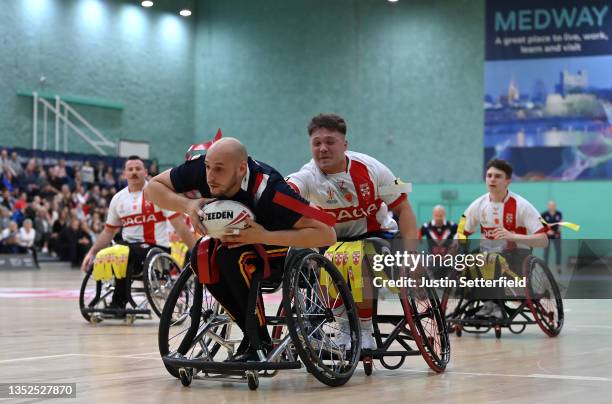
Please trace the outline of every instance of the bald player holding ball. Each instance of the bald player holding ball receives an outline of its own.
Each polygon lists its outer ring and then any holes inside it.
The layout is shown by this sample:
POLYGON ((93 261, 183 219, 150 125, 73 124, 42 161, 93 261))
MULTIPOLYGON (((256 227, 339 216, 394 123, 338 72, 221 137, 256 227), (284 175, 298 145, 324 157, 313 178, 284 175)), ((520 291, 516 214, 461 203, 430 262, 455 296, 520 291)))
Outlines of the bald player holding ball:
POLYGON ((192 265, 200 280, 232 317, 243 332, 244 337, 232 360, 237 361, 259 360, 257 350, 267 353, 271 347, 271 340, 266 326, 264 309, 259 298, 256 305, 257 335, 251 335, 247 326, 247 314, 249 290, 255 279, 282 272, 288 246, 311 247, 321 247, 335 243, 336 237, 333 227, 333 219, 309 206, 309 202, 298 195, 275 169, 248 156, 246 149, 236 138, 224 138, 214 142, 205 155, 166 171, 153 178, 145 190, 145 196, 164 209, 170 209, 188 214, 196 230, 202 234, 207 234, 206 221, 200 218, 202 207, 214 199, 227 199, 242 203, 254 214, 256 220, 245 218, 246 229, 235 229, 215 238, 203 237, 192 252, 192 265), (183 193, 197 191, 200 197, 196 199, 187 198, 183 193))

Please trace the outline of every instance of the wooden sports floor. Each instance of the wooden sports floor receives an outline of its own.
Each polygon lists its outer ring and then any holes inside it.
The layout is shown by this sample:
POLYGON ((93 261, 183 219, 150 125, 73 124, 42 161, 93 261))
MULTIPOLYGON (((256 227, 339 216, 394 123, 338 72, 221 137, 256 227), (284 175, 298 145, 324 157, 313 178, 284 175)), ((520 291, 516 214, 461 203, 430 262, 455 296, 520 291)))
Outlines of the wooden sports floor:
POLYGON ((513 335, 506 331, 498 341, 491 332, 483 336, 451 336, 452 358, 445 373, 433 374, 421 357, 412 357, 397 371, 384 370, 375 360, 374 374, 367 378, 361 365, 345 387, 330 388, 321 384, 304 370, 281 371, 276 377, 261 379, 258 391, 250 391, 246 385, 195 380, 188 389, 166 372, 157 352, 157 319, 136 321, 133 325, 109 321, 94 325, 84 322, 78 308, 78 294, 82 273, 55 264, 45 266, 39 271, 0 270, 0 382, 76 383, 77 399, 63 399, 67 402, 116 403, 178 403, 291 402, 381 403, 392 402, 456 403, 505 402, 564 403, 569 402, 612 403, 612 300, 565 300, 566 322, 561 334, 558 338, 548 338, 535 326, 531 326, 522 335, 513 335))

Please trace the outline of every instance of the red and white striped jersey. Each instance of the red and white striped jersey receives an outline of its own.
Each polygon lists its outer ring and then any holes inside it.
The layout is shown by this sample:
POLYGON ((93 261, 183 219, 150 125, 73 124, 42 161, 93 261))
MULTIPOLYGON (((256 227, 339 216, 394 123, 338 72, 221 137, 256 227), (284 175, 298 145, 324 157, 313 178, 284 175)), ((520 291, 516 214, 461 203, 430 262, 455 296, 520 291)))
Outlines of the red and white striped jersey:
POLYGON ((358 237, 367 233, 380 232, 397 232, 398 226, 389 211, 406 198, 406 194, 390 191, 397 178, 386 166, 374 158, 361 153, 346 151, 346 156, 348 160, 346 172, 327 175, 321 171, 313 160, 303 166, 301 170, 288 176, 287 181, 300 195, 325 211, 334 215, 337 222, 334 228, 339 239, 358 237))
MULTIPOLYGON (((543 224, 539 213, 532 204, 517 194, 509 191, 502 202, 492 202, 488 193, 480 197, 470 204, 464 214, 464 232, 466 236, 480 230, 482 236, 481 249, 488 251, 500 251, 514 245, 508 245, 508 241, 500 240, 493 240, 492 231, 496 228, 502 227, 513 233, 525 235, 545 232, 546 228, 543 224)), ((530 248, 517 242, 516 247, 525 248, 530 248)))
POLYGON ((144 243, 166 247, 169 247, 169 242, 167 221, 181 214, 167 210, 163 210, 151 202, 144 199, 142 190, 130 193, 127 186, 114 195, 110 203, 106 224, 109 228, 122 228, 122 238, 129 243, 144 243))

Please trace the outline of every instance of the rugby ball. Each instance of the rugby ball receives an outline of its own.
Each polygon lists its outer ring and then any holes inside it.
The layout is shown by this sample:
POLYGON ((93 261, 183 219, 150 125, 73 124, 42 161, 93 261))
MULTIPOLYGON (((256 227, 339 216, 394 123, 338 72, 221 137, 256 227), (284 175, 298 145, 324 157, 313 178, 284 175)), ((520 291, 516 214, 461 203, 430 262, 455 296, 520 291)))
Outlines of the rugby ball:
POLYGON ((218 238, 232 230, 238 229, 242 229, 246 227, 246 219, 249 217, 254 220, 255 216, 248 207, 241 203, 231 200, 216 200, 203 206, 199 213, 202 223, 206 229, 209 236, 213 238, 218 238))

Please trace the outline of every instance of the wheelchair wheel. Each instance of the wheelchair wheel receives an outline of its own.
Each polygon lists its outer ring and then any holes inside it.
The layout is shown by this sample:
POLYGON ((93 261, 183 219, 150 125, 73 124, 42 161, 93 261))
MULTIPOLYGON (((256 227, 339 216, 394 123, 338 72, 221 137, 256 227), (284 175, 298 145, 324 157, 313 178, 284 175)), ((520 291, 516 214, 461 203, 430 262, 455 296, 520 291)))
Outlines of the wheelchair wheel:
POLYGON ((528 306, 541 330, 547 335, 551 337, 557 336, 560 332, 563 326, 564 318, 563 304, 559 288, 552 274, 547 266, 541 259, 534 257, 530 257, 526 274, 527 278, 527 285, 526 290, 528 306))
POLYGON ((96 316, 92 316, 84 311, 85 308, 107 308, 110 306, 114 289, 114 281, 95 281, 92 276, 93 266, 91 264, 86 273, 81 285, 79 297, 79 305, 82 316, 87 322, 96 323, 102 321, 102 319, 96 316))
MULTIPOLYGON (((204 327, 208 327, 208 331, 216 334, 224 340, 229 334, 229 320, 210 327, 212 321, 216 321, 219 310, 219 305, 205 288, 198 281, 191 267, 187 266, 173 286, 168 296, 161 315, 158 337, 158 348, 161 356, 174 355, 193 359, 200 358, 212 361, 222 346, 214 341, 203 332, 204 327)), ((177 378, 182 378, 178 369, 165 366, 169 373, 177 378)))
POLYGON ((409 294, 406 288, 402 288, 400 296, 406 317, 418 348, 429 367, 436 372, 443 372, 450 359, 450 346, 446 321, 441 306, 440 302, 434 289, 428 288, 412 288, 409 294))
POLYGON ((174 260, 171 255, 158 248, 152 248, 149 252, 143 264, 143 280, 146 296, 152 310, 160 317, 166 300, 173 285, 180 273, 180 269, 174 260))
POLYGON ((298 354, 309 372, 324 384, 334 387, 345 384, 350 378, 359 362, 361 341, 359 329, 359 320, 356 307, 349 290, 340 273, 330 261, 321 255, 305 249, 297 260, 285 270, 283 285, 283 303, 289 332, 298 354), (351 345, 349 349, 344 345, 339 346, 334 339, 340 335, 341 329, 346 330, 348 325, 349 338, 351 345), (333 310, 341 305, 345 307, 346 317, 335 316, 333 310))

